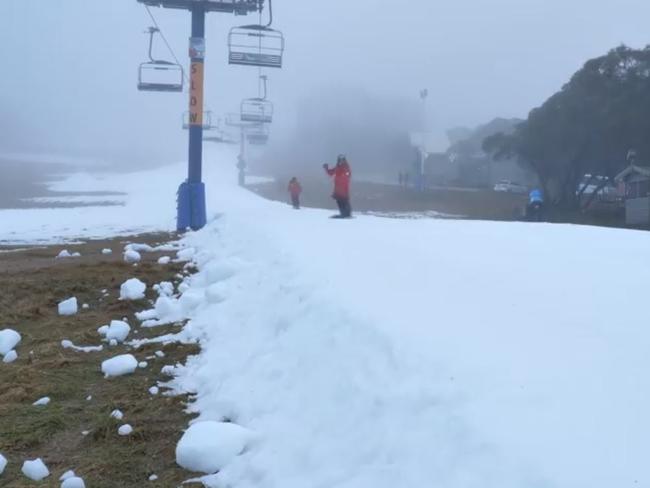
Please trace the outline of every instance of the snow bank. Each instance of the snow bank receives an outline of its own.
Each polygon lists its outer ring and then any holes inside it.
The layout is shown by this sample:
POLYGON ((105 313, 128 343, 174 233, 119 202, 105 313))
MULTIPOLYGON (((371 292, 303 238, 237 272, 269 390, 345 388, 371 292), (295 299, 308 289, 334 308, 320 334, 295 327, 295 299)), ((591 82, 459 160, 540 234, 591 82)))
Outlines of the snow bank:
POLYGON ((176 448, 176 462, 185 469, 196 472, 200 472, 208 474, 217 472, 229 463, 237 456, 242 453, 254 437, 250 431, 236 424, 211 421, 200 421, 191 425, 179 441, 176 448))
POLYGON ((0 355, 4 356, 16 347, 20 343, 21 339, 21 335, 13 329, 4 329, 0 331, 0 355))
POLYGON ((18 357, 18 355, 15 350, 11 350, 11 351, 4 355, 3 362, 8 364, 14 362, 18 357))
POLYGON ((0 475, 2 475, 8 463, 7 459, 0 453, 0 475))
POLYGON ((113 320, 110 324, 105 336, 108 341, 113 340, 117 341, 119 343, 124 342, 128 336, 131 330, 130 326, 126 322, 117 320, 113 320))
POLYGON ((62 316, 68 316, 75 315, 78 311, 78 306, 76 297, 72 297, 63 301, 58 304, 58 314, 62 316))
POLYGON ((27 477, 32 480, 36 481, 40 481, 49 476, 49 471, 42 459, 38 458, 39 459, 25 461, 22 467, 22 473, 27 477))
POLYGON ((103 361, 101 366, 101 370, 104 374, 106 378, 111 377, 115 377, 133 373, 136 369, 138 365, 136 358, 130 354, 123 354, 125 355, 120 355, 107 360, 103 361))
POLYGON ((144 298, 146 288, 146 284, 136 278, 131 278, 122 284, 120 288, 120 300, 138 300, 144 298))

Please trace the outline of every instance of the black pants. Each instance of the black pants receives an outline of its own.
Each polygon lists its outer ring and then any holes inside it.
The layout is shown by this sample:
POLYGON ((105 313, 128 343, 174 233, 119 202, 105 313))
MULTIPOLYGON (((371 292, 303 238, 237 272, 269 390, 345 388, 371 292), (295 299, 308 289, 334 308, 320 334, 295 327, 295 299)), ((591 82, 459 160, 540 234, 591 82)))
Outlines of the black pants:
POLYGON ((351 217, 352 210, 349 197, 342 197, 334 196, 339 209, 340 215, 342 218, 346 218, 351 217))
POLYGON ((298 195, 292 195, 291 198, 293 208, 298 209, 300 208, 300 204, 299 197, 298 195))
POLYGON ((541 222, 543 219, 543 203, 539 202, 528 203, 527 210, 527 220, 534 222, 541 222))

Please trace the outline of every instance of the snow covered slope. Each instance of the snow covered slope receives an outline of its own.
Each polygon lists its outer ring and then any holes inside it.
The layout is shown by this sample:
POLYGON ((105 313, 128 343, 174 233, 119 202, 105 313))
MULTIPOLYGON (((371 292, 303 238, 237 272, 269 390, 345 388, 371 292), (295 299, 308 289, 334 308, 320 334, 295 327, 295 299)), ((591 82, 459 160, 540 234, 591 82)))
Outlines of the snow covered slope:
MULTIPOLYGON (((212 219, 204 230, 185 236, 183 245, 194 248, 199 271, 189 280, 179 308, 190 318, 183 335, 202 339, 203 352, 175 372, 174 387, 198 393, 192 408, 201 413, 198 420, 231 421, 254 433, 245 450, 217 474, 204 479, 209 486, 241 488, 414 488, 434 486, 444 488, 573 488, 650 487, 647 443, 650 438, 650 338, 645 311, 650 260, 650 233, 571 226, 436 220, 399 220, 360 216, 353 220, 330 220, 330 211, 300 210, 264 200, 236 187, 231 156, 210 155, 206 170, 212 219)), ((139 195, 143 211, 133 219, 144 229, 173 224, 173 201, 168 201, 183 173, 179 172, 139 195)))

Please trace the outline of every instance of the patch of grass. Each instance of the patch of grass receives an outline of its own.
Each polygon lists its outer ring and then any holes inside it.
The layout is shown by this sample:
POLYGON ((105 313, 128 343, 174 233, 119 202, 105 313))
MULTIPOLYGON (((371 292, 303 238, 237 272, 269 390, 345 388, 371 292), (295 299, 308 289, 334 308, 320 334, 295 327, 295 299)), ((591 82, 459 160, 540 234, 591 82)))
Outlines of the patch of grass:
POLYGON ((191 417, 185 413, 187 399, 183 397, 151 396, 147 388, 167 379, 159 374, 163 365, 186 361, 187 356, 198 352, 198 345, 153 344, 134 350, 127 346, 107 347, 101 352, 86 353, 63 349, 59 343, 66 338, 78 345, 98 345, 101 339, 95 329, 113 320, 127 318, 132 325, 131 338, 151 337, 179 331, 178 325, 146 329, 138 328, 134 313, 150 306, 156 295, 149 286, 146 300, 134 302, 118 300, 120 284, 135 276, 150 285, 163 281, 178 281, 174 276, 183 270, 180 265, 156 265, 158 254, 142 254, 145 261, 135 267, 116 260, 107 260, 98 253, 104 247, 115 247, 116 243, 93 243, 91 248, 66 246, 81 252, 85 259, 50 264, 60 248, 39 251, 38 260, 50 255, 47 266, 33 266, 31 254, 11 253, 9 257, 0 255, 0 309, 4 311, 2 327, 10 327, 20 332, 23 340, 18 347, 19 359, 14 363, 0 366, 0 450, 9 460, 8 468, 0 478, 2 488, 33 487, 59 487, 58 477, 66 470, 72 469, 85 479, 87 486, 97 488, 125 488, 146 486, 150 475, 154 473, 160 477, 157 486, 177 486, 193 474, 182 471, 175 463, 175 446, 191 417), (127 376, 105 380, 99 368, 103 359, 130 352, 140 361, 147 361, 149 366, 127 376), (23 460, 42 457, 52 475, 40 484, 31 483, 20 472, 23 460), (71 317, 59 317, 55 309, 59 300, 76 295, 80 305, 87 302, 90 307, 71 317), (132 436, 118 436, 117 430, 125 422, 134 427, 132 436), (42 396, 50 396, 51 404, 37 408, 31 404, 42 396), (122 422, 109 416, 115 408, 125 413, 122 422), (165 352, 165 358, 145 359, 159 349, 165 352), (3 270, 3 259, 12 259, 12 263, 3 270), (103 288, 108 290, 108 297, 102 293, 103 288))

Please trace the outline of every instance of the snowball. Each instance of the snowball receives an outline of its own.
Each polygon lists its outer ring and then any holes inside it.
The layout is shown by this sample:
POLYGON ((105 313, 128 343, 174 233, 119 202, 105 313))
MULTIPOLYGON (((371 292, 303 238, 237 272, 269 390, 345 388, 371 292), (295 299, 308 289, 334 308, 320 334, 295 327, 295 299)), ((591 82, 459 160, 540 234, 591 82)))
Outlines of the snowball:
POLYGON ((143 362, 138 363, 138 367, 142 369, 147 368, 148 364, 146 361, 141 361, 143 362))
POLYGON ((0 355, 4 356, 6 354, 15 348, 21 341, 21 337, 19 333, 11 329, 4 329, 0 331, 0 355))
POLYGON ((195 249, 190 247, 191 248, 186 248, 178 251, 177 254, 177 259, 181 261, 188 261, 192 259, 196 252, 195 249))
POLYGON ((11 363, 15 361, 18 357, 18 356, 15 350, 11 350, 13 351, 10 351, 4 356, 3 361, 5 363, 11 363))
POLYGON ((123 414, 120 410, 116 409, 111 412, 110 417, 120 420, 122 419, 124 415, 123 414))
POLYGON ((90 395, 86 397, 86 401, 91 401, 92 399, 92 395, 90 395))
POLYGON ((43 397, 32 404, 35 406, 45 406, 49 404, 51 400, 50 399, 49 397, 43 397))
POLYGON ((123 255, 123 258, 125 262, 130 263, 136 263, 140 261, 141 257, 140 253, 134 250, 126 250, 123 255))
POLYGON ((108 255, 112 254, 112 250, 108 248, 105 248, 100 252, 104 255, 108 255))
POLYGON ((122 284, 120 288, 120 300, 136 300, 144 298, 144 293, 146 289, 146 284, 142 282, 136 278, 131 278, 122 284))
POLYGON ((45 478, 50 474, 48 469, 41 459, 40 458, 30 461, 25 461, 22 467, 22 471, 25 476, 35 481, 40 481, 45 478))
POLYGON ((69 478, 75 477, 76 475, 73 470, 67 470, 59 479, 59 481, 64 481, 69 478))
POLYGON ((149 476, 148 480, 150 481, 154 481, 158 480, 158 476, 155 474, 153 474, 149 476))
POLYGON ((85 484, 82 478, 81 478, 75 476, 65 479, 61 485, 61 488, 85 488, 85 484))
POLYGON ((118 430, 118 434, 121 436, 125 436, 129 435, 133 432, 133 428, 129 424, 125 424, 125 425, 120 426, 118 430))
POLYGON ((101 369, 106 378, 119 376, 133 373, 137 367, 138 363, 135 357, 130 354, 123 354, 109 359, 102 362, 101 369))
POLYGON ((130 326, 126 322, 117 320, 113 320, 110 324, 105 336, 108 341, 114 340, 118 342, 124 342, 128 336, 130 332, 130 326))
POLYGON ((60 251, 60 252, 56 257, 55 259, 61 259, 68 258, 72 257, 72 256, 69 251, 64 249, 65 250, 60 251))
POLYGON ((64 316, 68 316, 76 314, 78 310, 78 306, 76 297, 72 297, 59 303, 58 306, 58 314, 64 316))
POLYGON ((0 475, 3 473, 5 468, 8 463, 7 459, 1 454, 0 455, 0 475))
POLYGON ((169 256, 163 256, 158 259, 158 264, 164 265, 169 263, 171 259, 169 256))
POLYGON ((149 390, 148 390, 151 395, 158 395, 159 391, 159 388, 156 386, 152 386, 154 387, 149 388, 149 390))
POLYGON ((222 469, 237 456, 242 453, 248 443, 252 438, 252 433, 248 430, 235 424, 212 421, 203 421, 193 423, 183 435, 176 447, 176 462, 182 467, 190 471, 201 472, 208 474, 214 473, 222 469))

